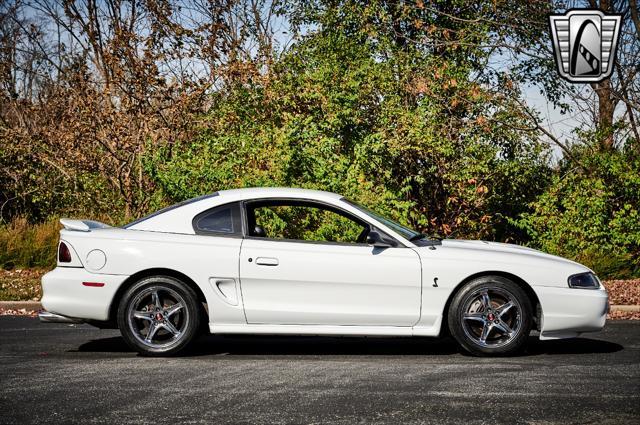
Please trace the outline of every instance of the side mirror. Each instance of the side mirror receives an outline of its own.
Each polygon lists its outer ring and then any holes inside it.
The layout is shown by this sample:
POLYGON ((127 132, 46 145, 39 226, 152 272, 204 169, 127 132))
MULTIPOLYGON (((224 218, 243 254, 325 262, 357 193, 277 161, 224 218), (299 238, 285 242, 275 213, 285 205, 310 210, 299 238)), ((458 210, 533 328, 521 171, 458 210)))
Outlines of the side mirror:
POLYGON ((384 237, 376 231, 371 230, 368 234, 366 238, 366 243, 375 247, 380 248, 384 248, 395 247, 396 245, 395 241, 389 239, 384 237))

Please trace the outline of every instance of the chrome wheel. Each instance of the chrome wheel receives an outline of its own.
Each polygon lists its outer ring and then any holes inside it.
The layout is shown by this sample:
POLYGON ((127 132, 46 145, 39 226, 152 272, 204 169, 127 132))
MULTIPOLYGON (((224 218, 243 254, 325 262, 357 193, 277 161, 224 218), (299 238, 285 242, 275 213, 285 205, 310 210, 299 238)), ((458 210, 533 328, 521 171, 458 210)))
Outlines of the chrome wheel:
POLYGON ((150 286, 137 293, 128 305, 126 314, 128 327, 135 338, 144 345, 153 349, 168 349, 180 343, 189 325, 190 318, 185 299, 175 290, 162 286, 150 286))
POLYGON ((463 330, 467 337, 480 347, 493 348, 501 347, 508 344, 519 335, 522 324, 522 308, 516 297, 508 291, 500 288, 480 288, 467 295, 463 301, 461 311, 462 315, 461 320, 463 330))

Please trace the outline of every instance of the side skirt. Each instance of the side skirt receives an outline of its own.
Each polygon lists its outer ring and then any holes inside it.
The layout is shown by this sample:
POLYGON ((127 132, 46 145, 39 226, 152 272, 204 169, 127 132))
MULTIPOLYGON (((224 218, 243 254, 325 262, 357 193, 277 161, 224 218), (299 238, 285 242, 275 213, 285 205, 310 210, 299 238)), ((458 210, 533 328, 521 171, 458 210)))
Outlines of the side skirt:
POLYGON ((350 326, 328 325, 282 325, 260 324, 220 324, 210 323, 209 327, 212 334, 262 334, 307 335, 330 335, 353 336, 437 336, 437 333, 434 334, 432 328, 427 329, 421 328, 393 326, 350 326))

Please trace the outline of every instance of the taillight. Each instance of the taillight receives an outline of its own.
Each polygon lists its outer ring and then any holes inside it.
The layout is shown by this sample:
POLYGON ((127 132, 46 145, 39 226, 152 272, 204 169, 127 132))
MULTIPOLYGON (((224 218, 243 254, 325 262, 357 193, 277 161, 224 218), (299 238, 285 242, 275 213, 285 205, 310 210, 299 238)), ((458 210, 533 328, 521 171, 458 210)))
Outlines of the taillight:
POLYGON ((68 247, 64 242, 60 242, 58 252, 58 261, 62 263, 70 263, 72 260, 70 251, 68 247))

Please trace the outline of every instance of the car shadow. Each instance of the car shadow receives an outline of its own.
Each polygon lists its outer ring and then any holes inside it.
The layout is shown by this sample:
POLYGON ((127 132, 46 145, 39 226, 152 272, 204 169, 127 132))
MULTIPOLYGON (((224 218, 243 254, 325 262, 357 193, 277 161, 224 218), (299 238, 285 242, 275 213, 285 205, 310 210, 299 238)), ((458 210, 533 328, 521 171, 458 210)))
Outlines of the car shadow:
POLYGON ((624 349, 622 345, 608 341, 581 337, 575 338, 555 340, 546 340, 542 341, 535 337, 530 337, 526 348, 522 355, 526 356, 533 355, 550 355, 548 354, 563 355, 596 354, 602 354, 618 352, 624 349))
MULTIPOLYGON (((455 342, 450 338, 419 338, 339 337, 265 336, 237 336, 229 335, 223 336, 207 335, 199 338, 183 356, 189 357, 218 355, 231 356, 237 355, 242 356, 325 356, 329 355, 394 356, 418 355, 422 356, 445 355, 468 355, 461 352, 455 342)), ((518 356, 594 354, 612 353, 625 349, 621 345, 607 341, 585 338, 578 338, 563 340, 540 341, 537 337, 530 337, 526 350, 518 356)), ((91 340, 77 348, 77 352, 128 353, 133 352, 120 336, 91 340)))

